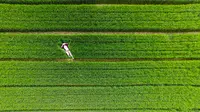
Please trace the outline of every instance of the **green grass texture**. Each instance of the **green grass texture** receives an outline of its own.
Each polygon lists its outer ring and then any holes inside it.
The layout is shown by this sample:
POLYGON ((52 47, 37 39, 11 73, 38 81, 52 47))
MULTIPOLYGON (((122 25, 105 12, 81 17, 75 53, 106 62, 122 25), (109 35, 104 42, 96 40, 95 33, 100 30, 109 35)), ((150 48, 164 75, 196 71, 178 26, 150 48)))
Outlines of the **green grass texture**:
POLYGON ((17 4, 189 4, 200 3, 200 1, 198 0, 0 0, 0 3, 4 3, 17 4))
POLYGON ((128 32, 137 31, 160 31, 165 32, 169 31, 173 32, 178 31, 200 31, 200 24, 199 4, 187 5, 18 5, 0 4, 1 15, 0 28, 0 32, 19 31, 25 32, 32 31, 95 31, 99 32, 110 31, 128 32))
POLYGON ((70 34, 66 35, 58 34, 27 34, 5 33, 0 33, 0 51, 1 49, 0 58, 3 59, 48 59, 46 60, 53 59, 68 59, 63 49, 61 49, 62 42, 66 42, 69 43, 69 47, 76 60, 77 59, 146 59, 164 59, 168 58, 191 59, 196 59, 200 58, 200 38, 200 34, 70 34))
POLYGON ((29 86, 33 85, 38 86, 51 86, 55 85, 70 86, 115 86, 148 85, 169 85, 196 86, 200 86, 200 79, 199 72, 200 61, 147 61, 125 62, 50 62, 31 62, 9 61, 11 62, 5 61, 0 61, 0 86, 12 86, 14 85, 29 86))

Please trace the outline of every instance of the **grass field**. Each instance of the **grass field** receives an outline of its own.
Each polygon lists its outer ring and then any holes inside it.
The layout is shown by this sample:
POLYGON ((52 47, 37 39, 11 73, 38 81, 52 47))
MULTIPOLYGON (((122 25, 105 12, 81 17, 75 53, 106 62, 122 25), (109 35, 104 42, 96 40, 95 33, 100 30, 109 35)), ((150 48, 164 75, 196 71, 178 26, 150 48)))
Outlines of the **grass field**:
POLYGON ((171 110, 176 110, 185 111, 185 109, 192 110, 199 107, 199 92, 200 92, 199 88, 187 87, 188 86, 182 87, 172 87, 168 86, 164 87, 152 87, 135 86, 131 87, 35 87, 4 88, 0 88, 1 99, 1 110, 34 110, 43 111, 47 110, 56 111, 65 111, 71 111, 75 110, 84 111, 91 111, 106 110, 110 109, 111 111, 120 109, 125 110, 130 110, 134 111, 145 109, 145 108, 159 111, 166 110, 170 111, 171 110), (195 96, 190 94, 196 94, 195 96), (13 105, 10 105, 11 101, 13 105), (185 103, 179 103, 183 101, 185 103))
POLYGON ((76 58, 89 59, 87 58, 98 59, 133 59, 154 58, 158 59, 165 58, 200 58, 200 44, 199 46, 200 40, 200 34, 70 34, 66 35, 54 34, 12 34, 10 33, 4 34, 2 32, 0 40, 1 46, 0 48, 1 52, 0 59, 17 58, 22 58, 45 59, 62 59, 67 57, 61 47, 62 42, 70 42, 69 46, 74 57, 76 58))
POLYGON ((165 32, 170 31, 174 32, 177 31, 200 31, 199 10, 200 4, 186 5, 102 5, 104 6, 94 5, 12 5, 0 4, 1 16, 0 27, 0 31, 4 32, 19 31, 27 32, 30 31, 121 31, 119 32, 128 31, 128 32, 135 31, 161 31, 165 32))
POLYGON ((200 0, 0 0, 0 3, 4 3, 19 4, 185 4, 200 3, 200 0))
POLYGON ((41 111, 72 111, 76 110, 83 111, 109 111, 119 110, 123 111, 152 110, 163 111, 161 110, 170 111, 174 110, 181 111, 189 111, 194 110, 200 107, 199 103, 199 94, 200 90, 199 87, 199 68, 200 62, 196 61, 180 62, 181 61, 173 62, 166 61, 160 62, 149 61, 143 62, 77 62, 73 63, 59 62, 35 62, 5 61, 1 61, 0 64, 1 65, 0 78, 1 110, 13 110, 30 111, 34 110, 41 111))
POLYGON ((0 79, 1 79, 0 86, 12 86, 17 85, 26 86, 57 86, 61 85, 66 86, 80 86, 78 85, 87 86, 89 85, 94 86, 109 86, 118 85, 116 86, 131 85, 174 85, 174 86, 179 85, 200 86, 200 82, 199 71, 200 61, 171 61, 173 62, 167 61, 160 61, 156 62, 152 61, 125 62, 67 62, 22 62, 10 62, 4 61, 0 63, 1 64, 0 79))
POLYGON ((50 112, 54 111, 71 112, 174 112, 179 111, 188 112, 198 112, 200 109, 200 75, 199 77, 200 69, 200 7, 199 0, 0 0, 0 111, 29 112, 50 112), (69 48, 74 56, 74 60, 68 58, 61 46, 63 42, 69 43, 69 48))

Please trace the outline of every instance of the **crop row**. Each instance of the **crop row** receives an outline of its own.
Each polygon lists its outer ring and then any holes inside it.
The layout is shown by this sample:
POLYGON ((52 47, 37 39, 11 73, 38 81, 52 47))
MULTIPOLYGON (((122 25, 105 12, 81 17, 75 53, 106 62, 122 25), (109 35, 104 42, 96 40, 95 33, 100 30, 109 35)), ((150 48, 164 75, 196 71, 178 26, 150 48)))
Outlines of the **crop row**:
POLYGON ((0 31, 199 31, 200 29, 200 17, 199 10, 200 5, 105 5, 101 6, 95 5, 17 5, 1 4, 0 9, 2 13, 1 16, 0 27, 0 31))
POLYGON ((57 58, 62 59, 67 57, 63 49, 60 48, 62 42, 69 42, 69 47, 71 51, 75 58, 82 58, 86 59, 90 58, 97 59, 97 58, 102 59, 117 59, 115 58, 124 59, 122 58, 129 59, 140 59, 146 58, 150 59, 165 58, 200 58, 200 34, 71 34, 67 35, 53 34, 8 34, 10 33, 5 34, 1 33, 0 36, 0 59, 17 58, 24 58, 29 59, 27 58, 38 59, 55 59, 57 58))
POLYGON ((198 0, 0 0, 0 3, 4 3, 21 4, 187 4, 196 3, 200 3, 200 1, 198 0))
POLYGON ((163 86, 157 87, 150 87, 136 86, 134 87, 36 87, 38 88, 32 87, 24 87, 0 88, 1 99, 0 102, 1 106, 0 110, 15 110, 15 111, 19 110, 23 111, 24 110, 38 110, 42 111, 46 110, 50 111, 61 110, 65 111, 82 110, 94 111, 101 110, 118 110, 122 109, 127 110, 129 109, 134 111, 134 109, 138 110, 143 109, 144 111, 149 109, 156 110, 167 110, 169 111, 174 109, 181 111, 188 111, 191 109, 200 107, 199 102, 200 94, 199 96, 200 89, 192 87, 161 87, 163 86))
POLYGON ((10 86, 14 85, 29 86, 33 85, 38 86, 51 86, 55 85, 74 86, 82 85, 89 86, 111 86, 116 85, 120 86, 129 85, 179 85, 191 85, 193 86, 200 85, 200 77, 199 75, 200 61, 160 61, 156 62, 152 61, 123 62, 76 62, 72 63, 60 62, 16 62, 0 61, 1 68, 0 69, 0 86, 10 86))

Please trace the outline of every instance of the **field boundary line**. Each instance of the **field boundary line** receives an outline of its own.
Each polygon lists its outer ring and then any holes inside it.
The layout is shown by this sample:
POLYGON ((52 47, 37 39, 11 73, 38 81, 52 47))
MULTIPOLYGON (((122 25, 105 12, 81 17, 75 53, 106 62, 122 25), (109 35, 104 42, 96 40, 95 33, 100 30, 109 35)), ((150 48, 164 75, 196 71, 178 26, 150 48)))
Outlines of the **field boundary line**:
POLYGON ((109 110, 107 111, 111 110, 110 111, 114 110, 118 111, 116 110, 122 110, 120 111, 127 110, 155 110, 168 111, 173 110, 180 111, 180 109, 176 108, 103 108, 95 109, 89 108, 87 109, 29 109, 15 110, 0 110, 1 111, 7 111, 5 112, 12 111, 99 111, 106 110, 104 111, 109 110))
POLYGON ((68 62, 73 61, 73 59, 63 58, 0 58, 0 61, 53 61, 64 62, 68 62))
POLYGON ((71 59, 65 58, 67 59, 63 58, 46 58, 48 59, 42 58, 0 58, 0 61, 48 61, 63 62, 124 62, 139 61, 179 61, 200 60, 200 58, 126 58, 128 59, 124 58, 104 58, 100 59, 96 58, 79 58, 71 59))
POLYGON ((80 62, 85 61, 87 61, 92 62, 90 61, 99 62, 118 62, 123 61, 121 62, 125 61, 123 62, 134 61, 181 61, 196 60, 200 60, 200 58, 126 58, 128 59, 122 58, 117 58, 113 59, 115 58, 111 59, 113 58, 109 59, 104 58, 106 59, 88 59, 84 58, 86 59, 78 58, 73 61, 82 61, 80 62))
POLYGON ((192 87, 200 87, 200 85, 186 84, 130 84, 128 85, 0 85, 0 88, 21 88, 19 87, 24 88, 28 88, 37 87, 35 88, 39 87, 43 88, 56 87, 96 87, 94 88, 99 87, 131 87, 142 86, 140 87, 147 86, 159 87, 162 86, 170 86, 174 87, 176 86, 183 87, 187 87, 191 86, 192 87))
POLYGON ((37 3, 14 3, 4 2, 0 2, 0 4, 7 4, 16 5, 14 4, 21 5, 93 5, 97 6, 108 5, 191 5, 189 4, 195 5, 200 3, 200 2, 185 2, 183 1, 182 3, 178 2, 173 3, 171 2, 167 2, 167 3, 160 1, 157 2, 159 3, 150 3, 148 2, 144 3, 146 2, 136 3, 58 3, 60 2, 56 3, 57 2, 53 3, 44 3, 46 2, 42 3, 43 2, 37 3))
POLYGON ((150 31, 151 32, 146 31, 142 31, 134 32, 135 31, 131 32, 133 31, 127 32, 129 31, 125 32, 119 32, 121 31, 117 32, 118 31, 109 32, 105 31, 105 32, 102 31, 96 32, 97 31, 93 32, 85 31, 83 32, 79 31, 81 32, 77 31, 78 32, 74 31, 45 31, 47 32, 43 31, 41 31, 37 32, 39 31, 33 32, 35 31, 31 32, 32 31, 28 32, 30 31, 25 32, 21 32, 15 31, 17 32, 13 31, 3 32, 0 31, 0 33, 4 33, 17 34, 67 34, 65 35, 69 34, 67 35, 74 34, 199 34, 200 32, 200 31, 191 31, 183 32, 173 31, 175 32, 163 31, 164 32, 160 31, 154 31, 156 32, 150 31))

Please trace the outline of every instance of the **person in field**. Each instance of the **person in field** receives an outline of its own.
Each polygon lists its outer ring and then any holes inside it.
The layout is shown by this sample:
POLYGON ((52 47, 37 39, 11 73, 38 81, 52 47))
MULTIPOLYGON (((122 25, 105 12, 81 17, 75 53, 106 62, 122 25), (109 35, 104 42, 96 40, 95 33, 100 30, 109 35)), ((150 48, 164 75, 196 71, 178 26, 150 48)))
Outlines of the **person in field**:
POLYGON ((63 43, 61 47, 62 48, 63 48, 68 56, 73 58, 73 56, 70 51, 68 47, 68 43, 63 43))

